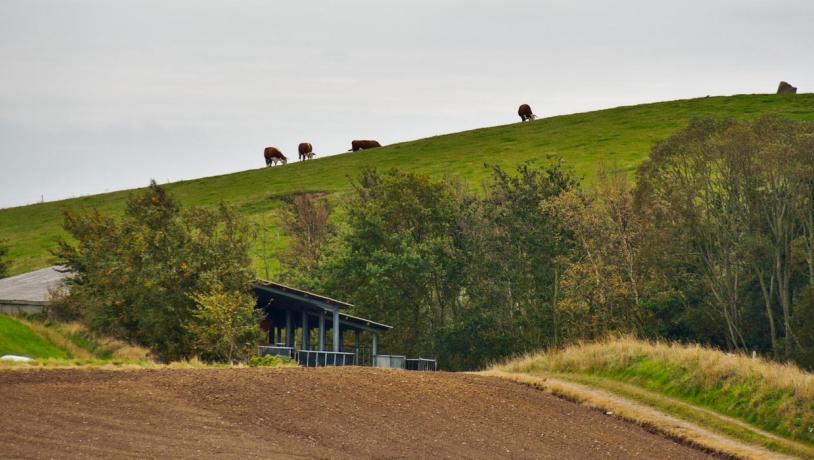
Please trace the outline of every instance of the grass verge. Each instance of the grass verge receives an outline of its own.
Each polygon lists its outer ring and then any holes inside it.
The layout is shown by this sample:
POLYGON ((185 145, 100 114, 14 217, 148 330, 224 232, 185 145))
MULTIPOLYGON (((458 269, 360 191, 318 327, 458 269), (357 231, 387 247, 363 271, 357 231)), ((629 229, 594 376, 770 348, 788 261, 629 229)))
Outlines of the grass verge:
POLYGON ((0 355, 9 354, 24 355, 35 359, 31 362, 0 361, 0 370, 27 369, 54 369, 75 368, 106 369, 156 369, 160 368, 183 369, 245 367, 299 367, 295 362, 278 357, 266 358, 255 358, 245 365, 241 364, 234 365, 204 362, 196 358, 168 363, 159 363, 152 359, 149 350, 109 337, 100 337, 93 334, 84 326, 78 323, 60 323, 43 321, 33 316, 23 317, 0 315, 0 355))
POLYGON ((495 366, 493 370, 513 374, 562 379, 605 390, 695 422, 721 433, 749 443, 755 443, 773 451, 813 458, 814 438, 814 376, 792 365, 773 363, 763 359, 725 353, 703 347, 640 341, 628 338, 619 338, 578 345, 554 352, 536 354, 495 366))
POLYGON ((647 430, 667 437, 676 441, 722 458, 746 459, 751 460, 805 458, 810 458, 804 445, 795 450, 793 441, 790 446, 781 450, 773 450, 758 444, 749 443, 734 436, 724 435, 705 425, 688 421, 682 418, 668 414, 649 405, 624 398, 615 393, 591 386, 553 377, 534 376, 527 374, 509 373, 490 369, 481 374, 507 379, 531 386, 567 400, 575 402, 636 424, 647 430))

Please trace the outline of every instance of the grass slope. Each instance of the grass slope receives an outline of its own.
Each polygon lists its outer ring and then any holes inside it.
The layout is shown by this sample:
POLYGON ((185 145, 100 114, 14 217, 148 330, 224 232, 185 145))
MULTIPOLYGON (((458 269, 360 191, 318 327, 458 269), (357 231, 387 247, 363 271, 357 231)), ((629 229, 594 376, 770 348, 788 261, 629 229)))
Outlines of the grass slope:
MULTIPOLYGON (((348 178, 364 166, 382 168, 397 167, 438 177, 448 173, 476 185, 489 174, 483 163, 512 167, 527 160, 542 161, 549 155, 561 156, 580 174, 591 180, 599 163, 603 162, 614 168, 631 172, 645 158, 653 144, 683 127, 694 117, 725 117, 752 118, 767 114, 777 114, 799 120, 814 120, 814 93, 795 96, 749 95, 714 97, 647 104, 547 118, 524 124, 516 123, 446 135, 393 145, 371 151, 338 155, 270 169, 265 168, 171 184, 167 187, 186 205, 212 206, 223 200, 237 207, 252 219, 266 226, 273 226, 273 216, 279 197, 290 194, 315 191, 336 192, 348 189, 348 178)), ((0 239, 9 240, 12 263, 11 274, 18 274, 51 264, 48 250, 61 234, 62 212, 69 209, 96 208, 106 212, 121 213, 128 190, 54 202, 0 210, 0 239)), ((272 252, 285 243, 272 231, 270 246, 272 252)))
MULTIPOLYGON (((814 447, 814 375, 804 372, 792 365, 783 365, 756 358, 730 354, 697 346, 645 342, 624 338, 569 347, 563 350, 537 354, 496 366, 495 370, 518 374, 557 377, 604 389, 665 409, 678 416, 700 412, 687 410, 671 400, 679 401, 739 420, 769 433, 814 447)), ((726 434, 742 437, 737 432, 743 428, 730 424, 733 431, 726 434)), ((710 425, 720 424, 721 420, 714 420, 710 417, 702 417, 711 421, 710 425)), ((767 443, 766 447, 778 447, 767 443)))
POLYGON ((26 356, 34 358, 68 358, 67 354, 62 350, 43 338, 26 325, 9 316, 4 315, 0 315, 0 355, 4 355, 9 354, 26 356))

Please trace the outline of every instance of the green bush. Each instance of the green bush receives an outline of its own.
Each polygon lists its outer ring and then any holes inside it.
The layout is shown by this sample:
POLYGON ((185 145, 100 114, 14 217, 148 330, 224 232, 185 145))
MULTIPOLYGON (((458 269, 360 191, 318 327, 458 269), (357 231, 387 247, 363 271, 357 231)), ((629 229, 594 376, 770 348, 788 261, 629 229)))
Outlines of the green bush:
POLYGON ((269 367, 273 368, 284 367, 296 367, 297 363, 291 358, 286 356, 271 355, 261 357, 255 356, 251 358, 248 363, 249 367, 269 367))

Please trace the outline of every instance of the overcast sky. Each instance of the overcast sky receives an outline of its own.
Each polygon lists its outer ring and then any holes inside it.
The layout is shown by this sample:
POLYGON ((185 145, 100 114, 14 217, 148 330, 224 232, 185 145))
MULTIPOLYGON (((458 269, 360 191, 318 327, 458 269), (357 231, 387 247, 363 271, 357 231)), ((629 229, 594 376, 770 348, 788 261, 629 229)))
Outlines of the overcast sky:
POLYGON ((814 0, 666 0, 596 1, 550 0, 509 1, 437 0, 248 1, 0 0, 0 207, 5 207, 146 185, 151 178, 164 182, 262 167, 262 148, 272 144, 294 159, 298 142, 310 141, 319 156, 347 151, 350 139, 373 138, 385 144, 485 126, 517 122, 516 107, 526 101, 540 117, 646 102, 712 95, 773 92, 782 78, 809 93, 814 86, 814 0))

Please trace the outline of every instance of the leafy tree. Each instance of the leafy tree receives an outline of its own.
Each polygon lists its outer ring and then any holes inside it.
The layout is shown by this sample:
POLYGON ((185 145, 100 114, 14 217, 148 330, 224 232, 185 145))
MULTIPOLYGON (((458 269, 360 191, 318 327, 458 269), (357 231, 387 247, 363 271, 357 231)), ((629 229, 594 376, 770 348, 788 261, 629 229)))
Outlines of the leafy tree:
POLYGON ((442 340, 443 354, 457 368, 474 368, 507 356, 548 346, 557 342, 557 318, 554 307, 557 298, 561 258, 571 243, 566 232, 562 232, 557 218, 541 204, 577 187, 577 181, 561 162, 554 162, 542 168, 536 168, 527 163, 520 165, 511 173, 495 166, 491 180, 485 183, 485 196, 481 199, 470 199, 459 222, 458 236, 462 284, 461 306, 454 322, 447 327, 442 340))
POLYGON ((656 146, 650 158, 638 170, 637 196, 643 212, 653 225, 653 242, 660 241, 665 255, 662 266, 675 268, 681 277, 696 278, 700 283, 687 283, 702 289, 693 293, 681 289, 690 298, 695 297, 714 308, 712 317, 723 322, 728 346, 734 349, 747 349, 760 346, 763 332, 770 337, 771 351, 776 356, 790 356, 799 342, 794 321, 794 299, 801 287, 803 276, 810 282, 812 271, 801 268, 800 260, 811 260, 811 234, 808 230, 812 212, 812 144, 814 125, 769 117, 750 122, 700 120, 692 122, 688 128, 656 146), (756 309, 762 304, 764 327, 755 327, 756 309))
POLYGON ((652 319, 646 305, 651 288, 649 268, 642 254, 645 243, 644 224, 633 206, 632 195, 624 176, 607 174, 604 169, 600 169, 596 189, 586 194, 577 190, 570 190, 553 199, 544 201, 542 205, 561 221, 566 236, 575 242, 566 259, 560 281, 561 293, 555 312, 560 318, 559 333, 570 340, 599 338, 612 331, 639 334, 647 333, 646 326, 652 319))
POLYGON ((232 362, 236 360, 247 360, 252 353, 261 336, 260 323, 262 314, 255 307, 255 300, 249 293, 237 291, 225 291, 219 283, 213 281, 209 292, 191 294, 197 307, 192 313, 193 319, 185 326, 194 338, 194 345, 204 359, 218 361, 232 362))
POLYGON ((247 292, 253 276, 249 255, 250 237, 248 224, 229 208, 223 205, 214 210, 192 208, 185 210, 160 186, 153 181, 148 189, 129 198, 122 219, 118 220, 95 211, 85 214, 66 213, 64 228, 78 243, 60 242, 55 254, 73 274, 69 281, 68 301, 81 307, 81 317, 93 330, 113 335, 148 346, 159 356, 168 360, 188 357, 195 353, 209 352, 196 347, 196 339, 186 326, 191 322, 198 307, 193 295, 212 292, 214 280, 231 296, 247 292))
POLYGON ((284 272, 282 276, 292 284, 306 288, 314 289, 315 273, 331 237, 335 234, 335 227, 330 220, 332 207, 327 198, 321 198, 312 194, 303 194, 296 196, 292 199, 285 202, 281 210, 281 226, 289 238, 289 245, 280 260, 284 272))
POLYGON ((448 183, 393 169, 383 174, 373 170, 364 170, 353 184, 353 191, 344 207, 346 222, 323 267, 322 278, 326 291, 350 300, 356 304, 360 314, 386 319, 395 326, 394 332, 386 335, 383 345, 391 350, 414 354, 430 354, 433 349, 432 339, 435 332, 444 326, 459 293, 454 237, 454 231, 460 210, 457 189, 448 183))
MULTIPOLYGON (((558 163, 542 170, 524 164, 513 175, 494 167, 492 180, 485 185, 485 196, 481 199, 450 179, 440 180, 396 170, 383 173, 366 169, 353 184, 353 192, 343 204, 344 223, 335 236, 320 244, 320 255, 315 265, 305 249, 299 251, 306 261, 299 264, 299 271, 308 270, 316 288, 354 302, 359 314, 385 320, 395 326, 382 345, 390 351, 409 354, 438 355, 446 368, 474 368, 492 360, 549 344, 554 327, 551 304, 556 258, 561 252, 562 240, 555 238, 556 220, 541 207, 540 203, 576 186, 576 182, 558 163)), ((294 212, 298 223, 287 228, 300 228, 309 212, 294 212)), ((289 235, 296 241, 301 236, 289 235)))

